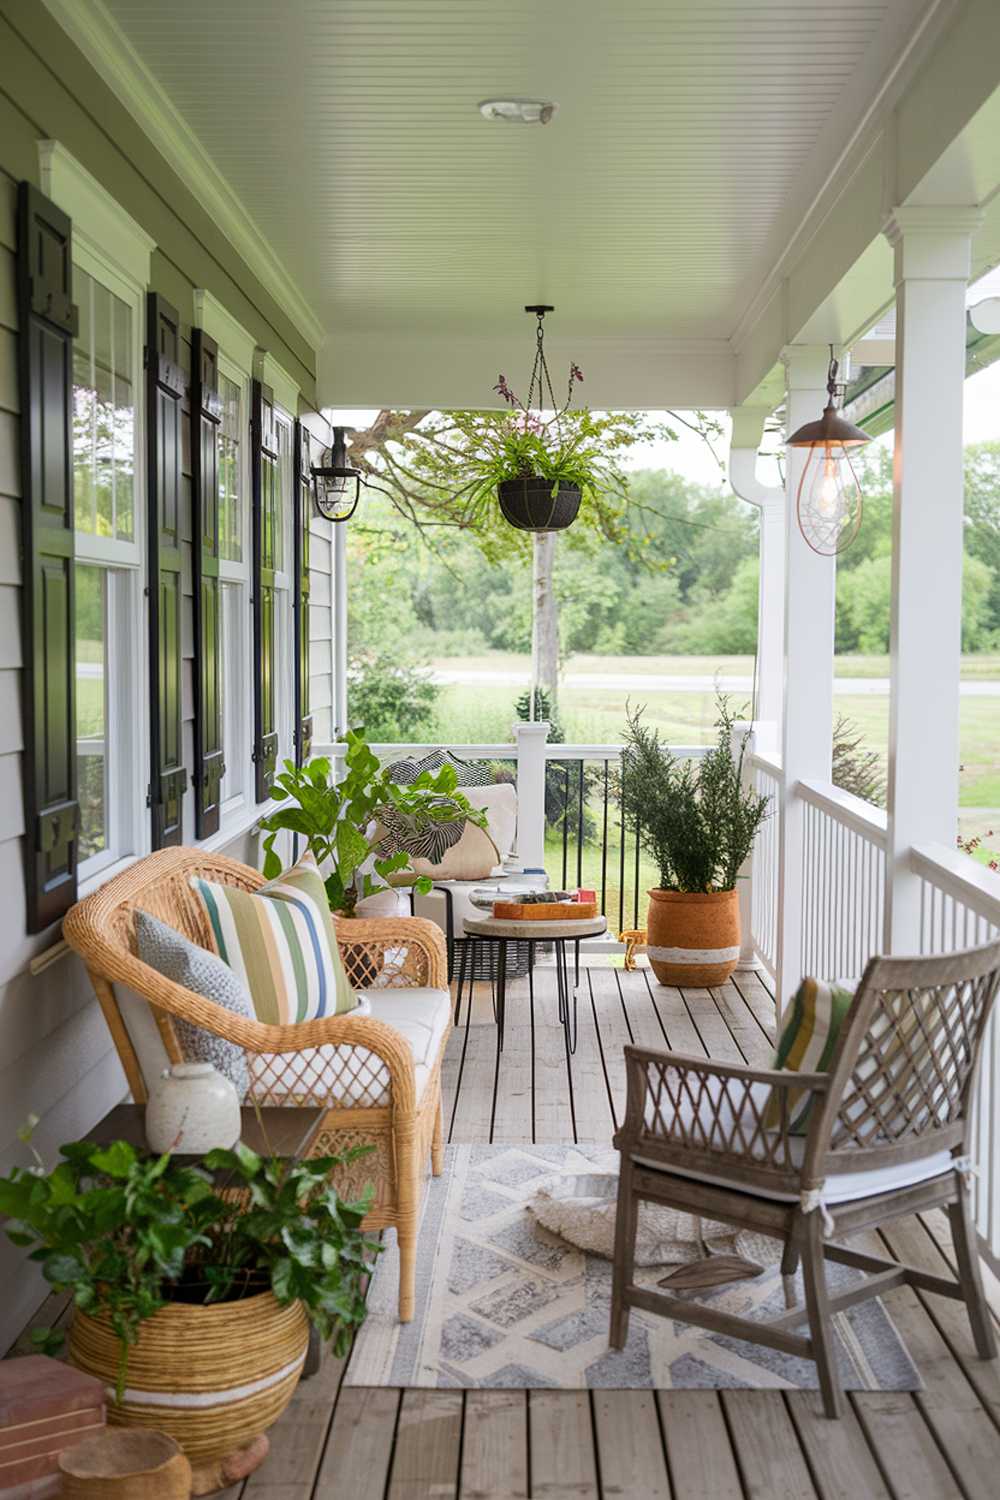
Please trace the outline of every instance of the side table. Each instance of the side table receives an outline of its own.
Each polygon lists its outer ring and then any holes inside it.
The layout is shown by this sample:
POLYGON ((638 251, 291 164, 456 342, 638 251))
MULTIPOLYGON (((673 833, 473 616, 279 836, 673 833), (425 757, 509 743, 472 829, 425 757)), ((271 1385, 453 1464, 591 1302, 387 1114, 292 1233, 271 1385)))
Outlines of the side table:
MULTIPOLYGON (((602 935, 608 930, 605 916, 585 919, 547 920, 509 920, 490 917, 465 920, 465 933, 473 943, 490 942, 499 944, 496 968, 496 1009, 498 1049, 503 1050, 506 1000, 506 958, 508 942, 515 941, 529 944, 529 981, 534 967, 534 945, 540 942, 550 943, 554 946, 560 1021, 563 1025, 567 1054, 575 1053, 577 1043, 577 988, 572 986, 572 1016, 570 1007, 571 989, 569 985, 566 958, 566 943, 602 935)), ((466 966, 466 944, 461 957, 455 1018, 459 1019, 466 966)), ((472 998, 470 978, 469 1012, 472 998)))

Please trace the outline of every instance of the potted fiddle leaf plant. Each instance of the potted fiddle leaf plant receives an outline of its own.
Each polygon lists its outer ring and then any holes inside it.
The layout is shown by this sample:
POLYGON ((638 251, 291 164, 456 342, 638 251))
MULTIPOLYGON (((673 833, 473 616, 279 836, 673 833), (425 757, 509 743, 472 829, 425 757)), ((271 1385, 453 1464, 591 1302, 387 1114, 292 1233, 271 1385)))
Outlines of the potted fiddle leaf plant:
POLYGON ((768 813, 769 799, 743 784, 746 737, 734 734, 735 720, 724 697, 718 697, 717 742, 698 759, 677 758, 642 718, 643 710, 628 708, 621 767, 615 781, 615 792, 626 821, 638 827, 640 841, 656 865, 660 883, 648 892, 647 954, 661 984, 702 988, 722 984, 734 971, 740 950, 740 922, 737 882, 741 868, 768 813))
MULTIPOLYGON (((304 837, 324 876, 331 911, 346 917, 354 916, 358 902, 385 888, 390 877, 407 869, 411 858, 405 847, 388 849, 384 819, 391 812, 393 826, 417 840, 431 825, 473 823, 485 829, 486 817, 459 790, 456 770, 447 763, 435 772, 423 771, 410 785, 398 786, 366 742, 362 731, 348 730, 344 768, 338 778, 329 757, 316 757, 301 768, 286 760, 269 794, 284 805, 262 818, 265 878, 274 879, 283 866, 274 844, 283 831, 304 837)), ((428 877, 415 877, 411 884, 418 893, 426 893, 433 885, 428 877)))

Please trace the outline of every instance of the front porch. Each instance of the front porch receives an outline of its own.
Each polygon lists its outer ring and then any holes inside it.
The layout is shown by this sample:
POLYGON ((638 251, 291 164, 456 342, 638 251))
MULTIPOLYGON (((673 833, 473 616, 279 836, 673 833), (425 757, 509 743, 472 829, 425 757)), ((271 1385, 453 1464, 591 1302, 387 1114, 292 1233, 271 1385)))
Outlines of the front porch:
MULTIPOLYGON (((342 1386, 345 1362, 328 1357, 318 1375, 301 1386, 271 1437, 271 1455, 256 1476, 225 1493, 225 1500, 325 1500, 348 1492, 356 1500, 611 1500, 747 1500, 778 1495, 795 1500, 991 1500, 1000 1458, 1000 1370, 976 1358, 962 1305, 903 1289, 884 1300, 924 1380, 918 1393, 855 1392, 840 1423, 823 1419, 816 1392, 765 1390, 698 1391, 406 1390, 342 1386)), ((773 999, 756 974, 743 970, 717 991, 684 991, 659 987, 643 967, 632 973, 595 963, 581 972, 578 1049, 567 1057, 551 968, 536 969, 533 1012, 526 980, 511 981, 505 1052, 497 1054, 489 985, 477 983, 471 1026, 455 1029, 445 1058, 444 1091, 449 1140, 456 1143, 607 1142, 620 1117, 623 1100, 622 1048, 629 1041, 761 1066, 772 1056, 773 999)), ((878 1247, 930 1272, 944 1273, 949 1252, 946 1220, 939 1215, 898 1221, 878 1247)), ((1000 1313, 1000 1291, 992 1281, 992 1306, 1000 1313)))

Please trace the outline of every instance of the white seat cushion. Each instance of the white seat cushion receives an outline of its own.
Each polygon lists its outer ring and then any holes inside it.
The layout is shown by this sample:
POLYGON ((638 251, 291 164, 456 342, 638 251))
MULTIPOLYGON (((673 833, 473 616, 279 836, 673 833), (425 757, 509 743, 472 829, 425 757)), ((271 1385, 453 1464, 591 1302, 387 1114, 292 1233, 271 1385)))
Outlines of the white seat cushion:
MULTIPOLYGON (((392 1101, 388 1065, 367 1047, 342 1044, 326 1044, 294 1053, 248 1055, 251 1078, 250 1096, 262 1103, 308 1103, 349 1107, 384 1107, 392 1101)), ((451 1012, 451 1002, 448 990, 412 987, 365 991, 358 1009, 345 1019, 369 1017, 385 1022, 407 1040, 413 1056, 416 1096, 419 1104, 434 1067, 451 1012)))
MULTIPOLYGON (((952 1165, 951 1151, 946 1148, 919 1160, 900 1163, 891 1167, 833 1174, 827 1177, 822 1196, 827 1205, 875 1195, 928 1180, 949 1170, 952 1165)), ((718 1119, 716 1104, 723 1086, 722 1080, 712 1077, 699 1097, 697 1111, 689 1098, 682 1102, 679 1113, 694 1148, 717 1149, 731 1136, 734 1120, 733 1109, 724 1101, 718 1119)), ((725 1161, 720 1160, 720 1173, 716 1175, 699 1170, 691 1170, 634 1154, 632 1160, 638 1165, 778 1201, 797 1201, 798 1194, 782 1192, 749 1184, 725 1161)), ((793 1167, 800 1168, 805 1156, 806 1136, 788 1136, 793 1167)), ((754 1104, 762 1118, 770 1090, 770 1084, 756 1083, 751 1088, 754 1104)), ((748 1103, 740 1113, 746 1139, 755 1131, 753 1112, 748 1103)), ((756 1141, 747 1162, 764 1161, 763 1142, 756 1141)), ((651 1124, 652 1104, 650 1099, 646 1113, 647 1124, 651 1124)))

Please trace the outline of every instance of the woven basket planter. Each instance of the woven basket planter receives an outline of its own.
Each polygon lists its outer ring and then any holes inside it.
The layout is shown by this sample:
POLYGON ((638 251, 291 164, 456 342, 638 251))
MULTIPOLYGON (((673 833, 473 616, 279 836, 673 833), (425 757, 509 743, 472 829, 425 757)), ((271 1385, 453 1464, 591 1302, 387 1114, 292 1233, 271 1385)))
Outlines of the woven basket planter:
POLYGON ((538 532, 566 529, 576 518, 581 501, 581 492, 578 487, 560 483, 553 494, 554 482, 537 476, 503 481, 498 486, 498 498, 503 517, 516 529, 538 532))
POLYGON ((651 967, 662 985, 699 988, 721 985, 735 970, 740 948, 740 922, 737 890, 706 893, 692 893, 653 889, 648 892, 650 899, 647 920, 647 952, 651 967))
POLYGON ((108 1420, 111 1424, 158 1429, 174 1437, 195 1467, 247 1447, 278 1419, 296 1390, 308 1346, 308 1320, 299 1302, 282 1308, 269 1291, 245 1299, 211 1306, 168 1305, 143 1323, 137 1343, 130 1348, 124 1402, 114 1401, 120 1351, 119 1341, 106 1318, 76 1311, 69 1334, 70 1363, 100 1378, 109 1389, 108 1420))

